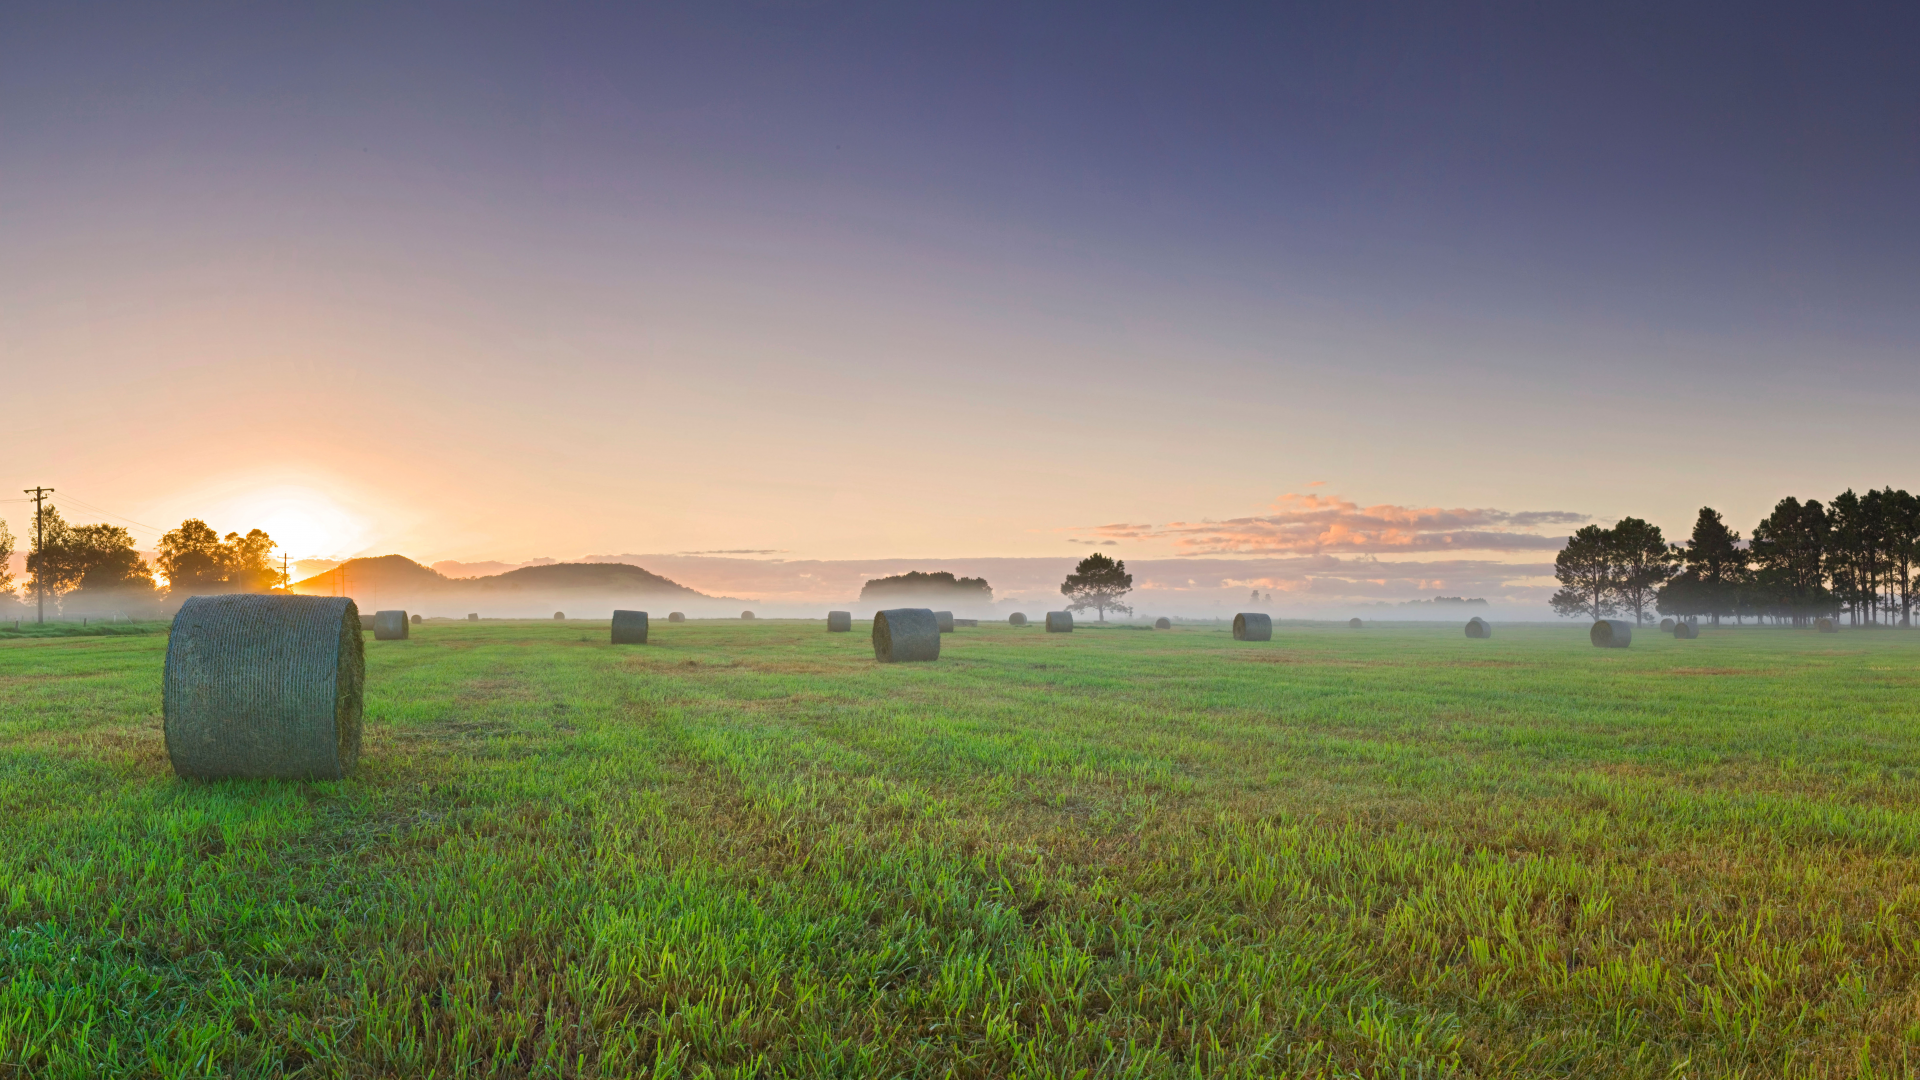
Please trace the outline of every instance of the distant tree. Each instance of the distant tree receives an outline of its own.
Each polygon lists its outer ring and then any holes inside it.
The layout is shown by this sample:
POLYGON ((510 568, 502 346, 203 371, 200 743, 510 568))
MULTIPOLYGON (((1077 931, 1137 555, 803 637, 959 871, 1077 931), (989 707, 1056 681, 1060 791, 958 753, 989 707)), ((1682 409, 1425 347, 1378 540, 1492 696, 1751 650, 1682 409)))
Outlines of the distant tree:
POLYGON ((1094 553, 1079 562, 1074 572, 1067 576, 1061 587, 1062 594, 1069 598, 1068 611, 1082 611, 1090 607, 1097 610, 1099 621, 1104 622, 1104 612, 1109 609, 1132 615, 1132 608, 1122 603, 1121 599, 1132 588, 1132 576, 1126 572, 1124 561, 1116 561, 1102 553, 1094 553))
POLYGON ((279 569, 272 564, 271 555, 275 545, 270 536, 264 531, 256 528, 243 535, 229 532, 221 546, 221 561, 226 583, 232 590, 244 592, 264 592, 274 587, 281 577, 279 569))
POLYGON ((76 595, 117 601, 149 599, 154 588, 151 572, 136 549, 129 531, 119 526, 103 524, 71 526, 56 518, 46 521, 45 539, 27 559, 36 582, 44 585, 49 595, 63 599, 76 595))
POLYGON ((1617 593, 1619 570, 1609 531, 1596 524, 1578 529, 1555 559, 1555 577, 1563 586, 1549 601, 1555 611, 1564 617, 1584 616, 1597 621, 1618 611, 1617 593))
POLYGON ((1916 564, 1920 564, 1920 499, 1903 490, 1889 489, 1885 491, 1886 532, 1889 548, 1889 569, 1893 576, 1894 605, 1900 613, 1899 626, 1910 626, 1915 597, 1916 564))
POLYGON ((1826 510, 1816 499, 1802 503, 1791 497, 1781 500, 1770 515, 1755 527, 1749 549, 1754 565, 1753 586, 1748 595, 1748 608, 1757 615, 1769 615, 1802 624, 1814 617, 1836 613, 1839 605, 1826 583, 1827 551, 1832 525, 1826 510))
POLYGON ((1656 609, 1662 614, 1681 616, 1707 616, 1718 626, 1720 616, 1737 614, 1738 590, 1745 583, 1748 555, 1739 545, 1740 533, 1727 528, 1721 515, 1710 507, 1702 507, 1699 513, 1691 535, 1684 545, 1676 545, 1673 553, 1685 567, 1656 593, 1656 609))
POLYGON ((268 533, 255 528, 245 535, 230 531, 223 541, 214 529, 197 519, 188 519, 178 528, 162 536, 155 561, 168 581, 169 592, 176 596, 226 592, 263 592, 273 587, 280 575, 270 558, 274 545, 268 533))
POLYGON ((1616 592, 1622 608, 1633 612, 1637 624, 1648 620, 1647 608, 1653 604, 1656 593, 1674 574, 1677 560, 1658 527, 1638 518, 1627 517, 1621 519, 1608 533, 1608 541, 1614 553, 1617 569, 1616 592))
POLYGON ((0 597, 11 597, 15 586, 11 565, 15 544, 14 539, 4 519, 0 519, 0 597))
POLYGON ((33 545, 26 559, 27 570, 31 576, 30 586, 35 592, 56 600, 78 584, 79 573, 73 569, 65 554, 66 546, 71 529, 53 504, 45 504, 37 509, 30 527, 33 545))
POLYGON ((951 596, 955 599, 990 603, 992 599, 992 587, 984 578, 958 578, 950 572, 931 572, 911 571, 903 574, 869 580, 863 587, 860 600, 883 600, 891 596, 951 596))

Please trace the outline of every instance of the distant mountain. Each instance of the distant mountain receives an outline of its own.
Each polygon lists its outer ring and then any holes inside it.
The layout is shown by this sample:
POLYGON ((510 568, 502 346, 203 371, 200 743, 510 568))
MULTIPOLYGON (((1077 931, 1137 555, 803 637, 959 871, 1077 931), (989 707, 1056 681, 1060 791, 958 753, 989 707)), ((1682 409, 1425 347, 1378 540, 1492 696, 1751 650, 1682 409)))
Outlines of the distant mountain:
POLYGON ((486 585, 497 588, 551 591, 593 590, 622 593, 656 593, 708 598, 703 594, 636 566, 617 563, 559 563, 551 565, 524 567, 491 577, 464 579, 463 585, 486 585))
POLYGON ((335 595, 362 592, 377 594, 431 592, 452 585, 452 580, 399 554, 351 559, 335 568, 294 583, 291 591, 303 594, 335 595))
POLYGON ((291 591, 308 595, 349 595, 365 598, 451 598, 489 594, 558 595, 589 593, 622 596, 652 595, 711 600, 728 599, 711 597, 636 566, 616 563, 562 563, 525 567, 486 577, 452 578, 397 554, 377 557, 352 559, 333 569, 296 582, 291 591))

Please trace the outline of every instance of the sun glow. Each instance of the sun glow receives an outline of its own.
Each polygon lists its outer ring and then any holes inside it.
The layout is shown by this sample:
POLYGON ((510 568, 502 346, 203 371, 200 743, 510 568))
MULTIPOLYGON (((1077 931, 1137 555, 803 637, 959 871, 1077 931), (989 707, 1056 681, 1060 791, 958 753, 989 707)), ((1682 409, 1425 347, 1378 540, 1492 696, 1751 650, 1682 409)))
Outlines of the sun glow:
POLYGON ((278 486, 239 494, 208 510, 207 520, 219 530, 262 528, 272 537, 279 549, 296 558, 337 556, 357 550, 368 538, 367 522, 322 491, 302 486, 278 486))

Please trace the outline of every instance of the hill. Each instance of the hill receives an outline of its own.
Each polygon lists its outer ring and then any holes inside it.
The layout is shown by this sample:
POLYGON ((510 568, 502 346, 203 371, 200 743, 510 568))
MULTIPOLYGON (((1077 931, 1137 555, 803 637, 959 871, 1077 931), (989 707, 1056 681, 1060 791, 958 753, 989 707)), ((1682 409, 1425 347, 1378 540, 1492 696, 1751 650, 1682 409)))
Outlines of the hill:
POLYGON ((704 594, 633 565, 616 563, 561 563, 549 565, 525 567, 489 577, 462 579, 457 584, 468 586, 482 585, 515 590, 568 591, 592 590, 631 594, 657 593, 711 599, 704 594))
POLYGON ((351 559, 335 568, 294 583, 292 592, 309 595, 350 595, 362 591, 375 594, 431 592, 454 584, 453 580, 403 556, 391 554, 383 556, 351 559))

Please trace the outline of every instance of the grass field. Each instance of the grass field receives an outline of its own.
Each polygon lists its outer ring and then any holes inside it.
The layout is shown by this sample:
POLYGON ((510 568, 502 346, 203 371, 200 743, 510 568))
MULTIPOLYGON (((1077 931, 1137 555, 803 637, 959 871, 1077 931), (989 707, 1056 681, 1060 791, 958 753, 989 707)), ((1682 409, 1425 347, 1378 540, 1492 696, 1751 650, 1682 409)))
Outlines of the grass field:
POLYGON ((876 666, 863 633, 827 635, 819 622, 654 622, 653 645, 612 649, 603 622, 426 624, 408 642, 369 642, 368 727, 360 773, 343 783, 183 783, 168 770, 159 721, 162 634, 0 640, 0 1075, 603 1076, 1906 1076, 1920 1019, 1920 638, 1904 633, 1709 630, 1688 643, 1647 632, 1626 652, 1590 648, 1583 625, 1498 629, 1492 641, 1468 641, 1457 627, 1277 627, 1272 643, 1235 643, 1223 629, 1042 631, 993 626, 948 635, 939 664, 876 666))

